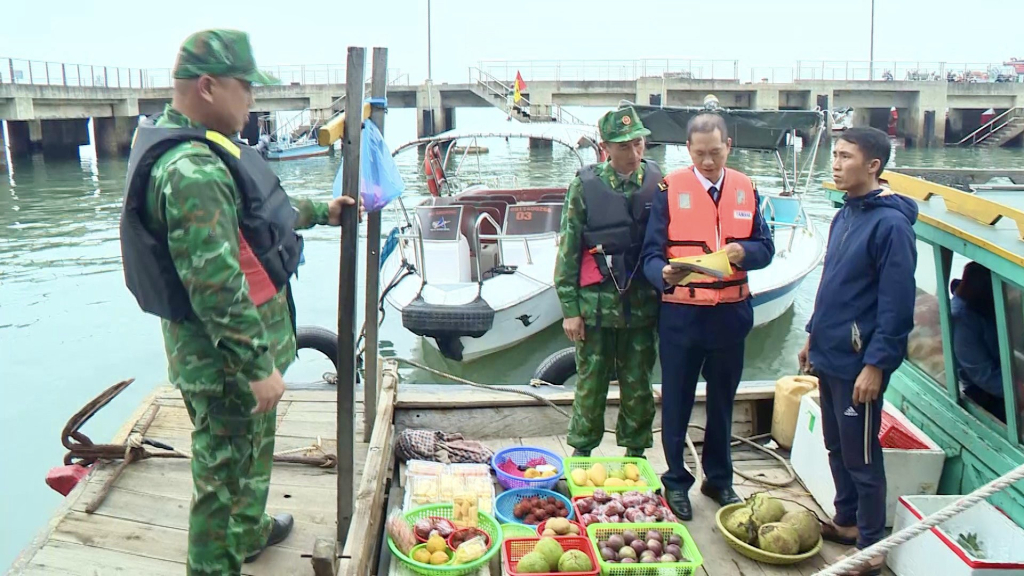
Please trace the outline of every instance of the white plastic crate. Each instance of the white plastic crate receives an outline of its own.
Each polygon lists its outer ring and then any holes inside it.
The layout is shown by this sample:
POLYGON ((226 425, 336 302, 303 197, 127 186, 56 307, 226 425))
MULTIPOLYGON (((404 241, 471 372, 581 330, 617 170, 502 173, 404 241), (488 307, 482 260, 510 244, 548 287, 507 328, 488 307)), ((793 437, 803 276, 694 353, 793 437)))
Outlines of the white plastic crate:
MULTIPOLYGON (((886 527, 893 525, 898 497, 905 495, 936 494, 945 458, 945 452, 919 429, 906 419, 904 415, 886 400, 882 409, 892 415, 929 448, 910 450, 882 448, 887 484, 886 507, 886 527)), ((794 470, 818 504, 830 517, 835 515, 834 499, 836 493, 823 436, 820 404, 816 393, 803 395, 791 455, 791 462, 794 470)))
MULTIPOLYGON (((896 548, 887 556, 887 565, 898 576, 1024 576, 1024 531, 996 508, 987 502, 982 502, 896 548), (978 559, 957 542, 959 534, 975 533, 986 558, 978 559)), ((958 500, 961 495, 945 496, 906 496, 899 499, 893 531, 898 531, 958 500)))

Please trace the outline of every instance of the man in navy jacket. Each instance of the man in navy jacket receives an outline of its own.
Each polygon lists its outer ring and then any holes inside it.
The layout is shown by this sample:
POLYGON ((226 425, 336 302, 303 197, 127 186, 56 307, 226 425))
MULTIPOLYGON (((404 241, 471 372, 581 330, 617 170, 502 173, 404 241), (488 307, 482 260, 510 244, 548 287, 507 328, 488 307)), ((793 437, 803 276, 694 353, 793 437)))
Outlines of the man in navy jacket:
MULTIPOLYGON (((697 182, 690 194, 708 194, 717 213, 734 200, 725 196, 743 179, 743 193, 753 208, 742 217, 750 219, 749 234, 741 239, 719 238, 709 244, 721 244, 735 269, 746 271, 757 270, 768 266, 774 255, 775 249, 771 233, 762 216, 758 192, 744 175, 725 168, 731 145, 724 120, 717 114, 700 114, 688 123, 687 147, 694 165, 667 175, 653 201, 641 256, 645 278, 663 295, 659 313, 659 352, 662 370, 663 444, 668 470, 662 477, 666 500, 674 513, 681 520, 692 520, 692 509, 688 493, 696 479, 688 472, 684 459, 685 438, 699 377, 703 374, 707 383, 707 419, 701 463, 707 476, 700 491, 722 506, 741 501, 732 488, 731 439, 732 409, 743 366, 744 340, 753 327, 753 309, 748 287, 742 299, 709 305, 676 302, 672 295, 688 291, 688 286, 677 286, 687 272, 668 266, 672 225, 683 230, 697 227, 697 220, 707 218, 713 222, 732 217, 740 212, 731 210, 726 214, 692 212, 688 218, 683 216, 686 211, 675 211, 678 221, 674 223, 669 199, 671 183, 684 172, 691 171, 697 182)), ((705 199, 687 198, 687 206, 696 206, 705 199)))
MULTIPOLYGON (((917 204, 911 199, 881 191, 879 177, 889 159, 891 146, 886 134, 874 128, 851 128, 840 136, 833 149, 833 176, 837 188, 846 192, 844 204, 832 221, 822 275, 811 320, 807 323, 808 342, 799 354, 800 367, 819 376, 823 431, 836 489, 835 518, 823 525, 823 538, 864 549, 884 537, 886 482, 879 436, 883 394, 892 373, 906 357, 908 335, 913 327, 915 296, 916 241, 912 226, 917 217, 917 204)), ((884 559, 878 557, 864 574, 878 574, 884 559)))

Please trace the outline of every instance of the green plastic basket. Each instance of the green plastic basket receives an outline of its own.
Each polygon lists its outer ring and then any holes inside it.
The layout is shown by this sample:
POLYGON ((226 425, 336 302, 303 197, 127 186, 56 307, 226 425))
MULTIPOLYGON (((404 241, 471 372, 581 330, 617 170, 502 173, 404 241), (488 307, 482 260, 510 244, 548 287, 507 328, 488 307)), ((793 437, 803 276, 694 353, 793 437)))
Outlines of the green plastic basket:
POLYGON ((720 508, 716 515, 716 523, 719 531, 728 544, 737 551, 747 557, 759 562, 778 565, 786 565, 795 564, 815 556, 822 550, 822 540, 820 536, 816 545, 806 552, 795 555, 784 555, 765 551, 739 540, 724 528, 724 521, 730 514, 746 505, 745 503, 735 503, 720 508))
POLYGON ((536 528, 532 526, 518 523, 506 523, 501 525, 501 527, 504 539, 515 538, 533 537, 537 535, 536 528))
POLYGON ((588 536, 595 551, 603 576, 695 576, 703 563, 703 558, 692 537, 683 525, 676 523, 624 523, 620 524, 592 524, 587 527, 588 536), (681 551, 687 558, 689 562, 663 563, 610 563, 603 560, 598 543, 613 534, 618 534, 628 529, 640 534, 646 534, 650 529, 661 533, 664 540, 668 534, 677 534, 682 539, 681 551))
POLYGON ((644 491, 658 491, 662 489, 660 478, 647 460, 643 458, 618 457, 571 457, 563 460, 567 486, 572 497, 583 496, 590 496, 598 487, 580 486, 573 481, 571 471, 579 469, 588 470, 595 464, 600 463, 604 466, 607 472, 622 470, 627 463, 635 464, 638 468, 640 478, 645 482, 646 486, 604 486, 600 488, 609 493, 615 492, 644 491))
MULTIPOLYGON (((491 538, 491 546, 480 559, 464 564, 431 565, 415 562, 399 550, 390 536, 388 536, 388 546, 394 556, 414 572, 427 576, 439 575, 448 576, 462 576, 476 573, 480 568, 488 563, 499 551, 502 547, 503 539, 503 531, 495 518, 483 512, 478 512, 478 528, 488 533, 491 538)), ((445 518, 451 520, 453 516, 453 506, 449 504, 433 504, 416 508, 404 514, 404 518, 412 525, 420 519, 432 516, 445 518)))

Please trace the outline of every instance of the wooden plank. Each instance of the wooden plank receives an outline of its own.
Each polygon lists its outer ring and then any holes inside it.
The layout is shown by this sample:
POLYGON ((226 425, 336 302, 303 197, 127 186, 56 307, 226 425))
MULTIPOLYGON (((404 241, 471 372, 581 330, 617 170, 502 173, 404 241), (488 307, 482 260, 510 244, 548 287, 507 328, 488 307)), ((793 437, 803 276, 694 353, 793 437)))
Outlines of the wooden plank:
MULTIPOLYGON (((93 515, 101 515, 150 525, 187 530, 191 495, 179 493, 154 495, 150 492, 142 492, 116 487, 111 490, 107 500, 93 515)), ((335 523, 334 510, 322 506, 323 496, 314 496, 306 492, 284 493, 272 487, 266 511, 272 515, 285 512, 291 513, 295 518, 295 530, 281 546, 309 551, 317 537, 333 535, 335 523)), ((82 501, 73 509, 77 512, 83 512, 87 501, 82 501)), ((333 496, 333 492, 328 492, 326 498, 333 496)))
POLYGON ((351 574, 366 574, 375 561, 372 552, 384 516, 383 505, 386 486, 393 457, 393 442, 394 432, 393 419, 398 376, 396 363, 389 360, 382 372, 380 393, 372 435, 365 464, 355 497, 355 503, 349 535, 343 548, 342 557, 352 559, 349 568, 351 574))
MULTIPOLYGON (((335 486, 335 471, 306 465, 276 463, 272 469, 271 484, 277 486, 308 486, 327 489, 335 486)), ((185 482, 191 484, 192 479, 190 462, 184 459, 153 458, 133 463, 122 473, 129 478, 140 474, 148 481, 156 481, 161 478, 163 482, 185 482)), ((101 482, 111 471, 96 471, 94 479, 101 482)), ((365 445, 361 445, 361 451, 365 452, 365 445)), ((119 483, 119 488, 127 485, 119 483)))
MULTIPOLYGON (((398 432, 409 429, 443 430, 447 432, 460 433, 469 438, 478 440, 507 437, 511 435, 531 437, 553 435, 565 435, 570 420, 550 407, 528 406, 426 410, 418 409, 397 410, 395 414, 395 425, 398 432)), ((744 401, 735 403, 733 414, 733 433, 739 435, 749 435, 752 431, 753 403, 744 401)), ((703 426, 707 420, 704 402, 694 404, 690 423, 703 426)), ((605 410, 605 428, 613 431, 618 415, 618 406, 610 405, 605 410)), ((703 440, 703 431, 692 429, 691 436, 696 443, 703 440)), ((654 426, 661 427, 661 410, 658 406, 654 426)))
POLYGON ((181 576, 185 571, 184 563, 156 559, 73 543, 59 542, 50 542, 39 551, 23 572, 12 572, 25 576, 36 576, 60 574, 62 576, 94 576, 99 575, 110 576, 132 576, 144 574, 148 576, 181 576))
MULTIPOLYGON (((149 525, 98 515, 87 516, 77 512, 71 512, 60 523, 51 538, 55 541, 71 543, 178 563, 187 557, 187 531, 149 525)), ((243 574, 257 576, 276 574, 313 574, 310 562, 302 558, 299 550, 275 546, 264 551, 255 563, 243 565, 243 574)))
POLYGON ((684 523, 694 540, 703 558, 703 567, 708 576, 742 575, 747 576, 766 576, 761 564, 738 553, 726 542, 717 528, 715 516, 720 506, 699 492, 699 486, 694 486, 689 493, 693 510, 693 520, 684 523))
MULTIPOLYGON (((286 389, 281 401, 290 402, 319 402, 332 404, 336 402, 336 392, 333 386, 327 389, 286 389)), ((181 395, 178 390, 170 386, 163 386, 155 389, 155 398, 160 402, 171 400, 181 401, 181 395)))
MULTIPOLYGON (((466 385, 446 385, 418 384, 414 386, 404 386, 400 388, 396 405, 396 411, 416 409, 435 409, 442 405, 452 409, 461 408, 543 406, 543 402, 527 396, 499 391, 486 390, 466 385)), ((736 402, 774 398, 774 382, 755 381, 757 382, 742 382, 736 396, 736 402)), ((525 390, 540 395, 558 405, 572 405, 573 391, 553 387, 542 387, 520 386, 525 390)), ((610 386, 608 397, 608 406, 619 405, 619 388, 610 386)), ((698 383, 698 389, 696 393, 697 402, 704 402, 706 398, 705 383, 698 383)), ((661 384, 654 384, 654 388, 656 400, 660 401, 661 384)))

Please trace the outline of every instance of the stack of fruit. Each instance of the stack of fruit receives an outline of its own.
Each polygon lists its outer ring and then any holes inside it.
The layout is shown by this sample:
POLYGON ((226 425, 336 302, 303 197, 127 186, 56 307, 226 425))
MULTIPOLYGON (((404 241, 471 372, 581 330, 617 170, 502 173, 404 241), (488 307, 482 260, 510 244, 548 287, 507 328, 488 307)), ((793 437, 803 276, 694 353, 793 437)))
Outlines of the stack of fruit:
POLYGON ((632 530, 627 529, 617 533, 605 534, 606 539, 598 542, 598 548, 604 561, 611 563, 673 563, 690 561, 682 554, 682 539, 679 535, 666 531, 650 529, 642 537, 632 530))
POLYGON ((542 522, 537 529, 541 536, 577 536, 581 535, 581 531, 579 525, 562 517, 558 517, 542 522))
POLYGON ((603 463, 596 463, 587 469, 579 468, 574 469, 569 473, 574 484, 581 487, 619 487, 630 486, 643 487, 647 486, 646 481, 641 477, 638 465, 628 462, 621 467, 607 468, 603 463))
POLYGON ((528 461, 524 464, 517 464, 510 458, 506 459, 498 465, 498 468, 510 475, 528 479, 553 477, 557 472, 557 469, 553 466, 546 463, 547 461, 541 457, 537 457, 528 461))
POLYGON ((630 523, 677 522, 676 518, 660 497, 649 491, 643 493, 635 491, 610 494, 601 489, 596 489, 592 496, 578 498, 573 501, 579 516, 578 520, 585 526, 595 523, 630 523))
POLYGON ((729 534, 744 543, 775 554, 786 555, 797 555, 811 550, 820 540, 820 524, 815 514, 808 510, 786 511, 781 501, 760 493, 748 499, 743 506, 734 511, 723 520, 723 526, 729 534))
POLYGON ((513 509, 514 516, 525 524, 536 525, 550 518, 565 518, 569 516, 569 511, 561 500, 551 496, 545 498, 537 496, 527 497, 516 504, 513 509))
POLYGON ((574 549, 565 550, 556 538, 546 537, 538 540, 532 552, 523 555, 512 567, 513 574, 541 574, 574 572, 578 573, 591 571, 595 568, 592 560, 584 551, 574 549))
POLYGON ((444 538, 437 534, 430 536, 425 545, 419 546, 413 549, 411 556, 413 560, 424 564, 439 565, 448 563, 452 559, 451 552, 444 538))

